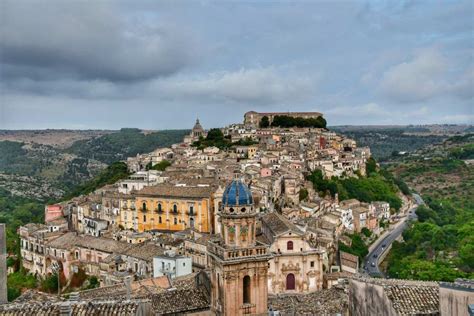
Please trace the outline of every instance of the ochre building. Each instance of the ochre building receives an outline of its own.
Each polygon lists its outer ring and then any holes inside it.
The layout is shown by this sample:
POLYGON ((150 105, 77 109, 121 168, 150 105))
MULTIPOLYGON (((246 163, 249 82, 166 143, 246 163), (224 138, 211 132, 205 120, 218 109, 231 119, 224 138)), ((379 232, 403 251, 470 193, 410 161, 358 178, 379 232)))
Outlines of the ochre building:
POLYGON ((120 217, 119 223, 126 229, 132 229, 138 232, 142 232, 151 230, 170 231, 180 231, 189 228, 194 228, 198 231, 208 233, 212 231, 213 215, 214 210, 213 195, 213 189, 210 187, 195 187, 164 185, 146 187, 132 194, 133 198, 130 197, 122 199, 120 217))

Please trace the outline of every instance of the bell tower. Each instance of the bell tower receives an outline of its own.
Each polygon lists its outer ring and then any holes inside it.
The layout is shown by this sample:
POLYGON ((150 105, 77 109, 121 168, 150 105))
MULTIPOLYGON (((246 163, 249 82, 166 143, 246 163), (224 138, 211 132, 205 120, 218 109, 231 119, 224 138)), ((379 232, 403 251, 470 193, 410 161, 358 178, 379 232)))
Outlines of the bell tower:
POLYGON ((268 287, 267 283, 268 261, 271 257, 267 246, 258 244, 255 237, 256 221, 256 213, 251 192, 247 185, 241 179, 235 179, 227 186, 223 194, 219 218, 221 229, 221 236, 217 236, 209 242, 208 250, 212 271, 211 281, 212 285, 211 296, 211 308, 218 315, 267 315, 267 297, 268 287))

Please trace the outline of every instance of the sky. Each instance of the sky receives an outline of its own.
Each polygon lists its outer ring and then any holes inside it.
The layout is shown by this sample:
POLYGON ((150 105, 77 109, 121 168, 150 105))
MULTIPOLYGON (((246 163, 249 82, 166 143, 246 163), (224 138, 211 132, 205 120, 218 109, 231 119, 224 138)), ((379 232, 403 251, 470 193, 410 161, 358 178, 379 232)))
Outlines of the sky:
POLYGON ((56 128, 79 129, 117 129, 123 127, 135 127, 145 129, 170 129, 191 128, 198 116, 205 129, 243 121, 245 111, 321 111, 330 125, 474 123, 474 1, 212 1, 51 1, 1 0, 0 5, 0 129, 33 129, 56 128))

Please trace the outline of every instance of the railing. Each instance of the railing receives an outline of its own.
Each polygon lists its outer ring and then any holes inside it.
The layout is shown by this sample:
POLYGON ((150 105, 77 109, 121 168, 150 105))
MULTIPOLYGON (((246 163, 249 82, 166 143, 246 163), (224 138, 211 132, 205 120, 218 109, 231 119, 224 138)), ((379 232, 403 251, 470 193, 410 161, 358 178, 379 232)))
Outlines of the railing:
POLYGON ((257 305, 253 304, 247 303, 243 305, 239 308, 242 310, 243 314, 253 314, 253 308, 257 305))
POLYGON ((269 254, 269 249, 265 246, 258 246, 249 248, 245 248, 227 249, 221 246, 214 243, 209 243, 209 251, 214 254, 223 259, 237 259, 256 256, 267 255, 269 254))

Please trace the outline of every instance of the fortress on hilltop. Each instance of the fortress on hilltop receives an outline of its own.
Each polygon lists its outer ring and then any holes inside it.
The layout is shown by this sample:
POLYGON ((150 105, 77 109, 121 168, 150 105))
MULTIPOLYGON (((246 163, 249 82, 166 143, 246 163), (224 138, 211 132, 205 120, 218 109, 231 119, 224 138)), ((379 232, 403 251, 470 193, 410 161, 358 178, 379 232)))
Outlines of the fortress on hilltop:
POLYGON ((266 115, 269 119, 270 125, 273 121, 274 117, 279 116, 285 116, 305 118, 305 119, 322 117, 324 115, 319 112, 261 112, 261 113, 253 111, 249 111, 244 114, 244 124, 249 125, 258 126, 261 119, 266 115))

